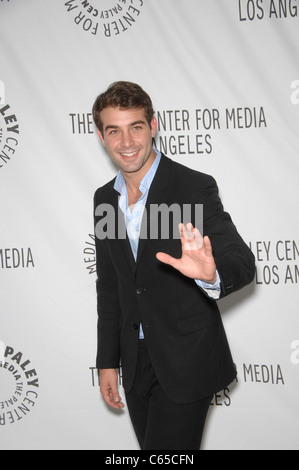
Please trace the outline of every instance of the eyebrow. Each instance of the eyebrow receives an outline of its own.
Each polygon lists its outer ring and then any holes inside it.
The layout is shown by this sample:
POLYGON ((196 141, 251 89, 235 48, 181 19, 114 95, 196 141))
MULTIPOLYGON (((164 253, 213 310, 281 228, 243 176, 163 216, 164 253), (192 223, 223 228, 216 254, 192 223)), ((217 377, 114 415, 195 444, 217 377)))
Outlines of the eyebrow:
MULTIPOLYGON (((146 125, 146 122, 142 120, 138 120, 138 121, 133 122, 129 124, 129 127, 133 127, 140 124, 145 125, 146 125)), ((119 126, 113 125, 109 125, 105 128, 105 132, 107 132, 109 130, 116 130, 120 128, 119 126)))

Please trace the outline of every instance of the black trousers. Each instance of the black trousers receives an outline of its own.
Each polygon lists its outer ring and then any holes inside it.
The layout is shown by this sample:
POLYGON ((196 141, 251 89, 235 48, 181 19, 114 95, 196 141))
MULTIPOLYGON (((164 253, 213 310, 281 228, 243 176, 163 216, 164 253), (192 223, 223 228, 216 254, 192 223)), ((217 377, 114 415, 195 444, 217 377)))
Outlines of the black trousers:
POLYGON ((134 385, 130 393, 126 394, 126 400, 132 422, 141 450, 199 450, 201 443, 207 414, 212 400, 212 396, 194 403, 188 404, 177 404, 171 401, 163 391, 155 375, 146 346, 146 340, 139 340, 139 354, 138 363, 134 385))

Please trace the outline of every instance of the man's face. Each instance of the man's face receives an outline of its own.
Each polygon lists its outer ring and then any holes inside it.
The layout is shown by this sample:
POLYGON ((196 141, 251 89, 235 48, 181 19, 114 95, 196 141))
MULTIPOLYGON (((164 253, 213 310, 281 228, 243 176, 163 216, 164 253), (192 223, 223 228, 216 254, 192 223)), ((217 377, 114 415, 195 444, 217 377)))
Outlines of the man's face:
POLYGON ((156 155, 153 149, 152 142, 153 137, 155 137, 157 129, 157 121, 154 117, 150 127, 147 121, 144 109, 135 109, 123 110, 119 108, 108 107, 101 112, 101 121, 103 125, 103 135, 99 132, 100 138, 110 157, 123 174, 127 174, 147 171, 153 162, 156 155))

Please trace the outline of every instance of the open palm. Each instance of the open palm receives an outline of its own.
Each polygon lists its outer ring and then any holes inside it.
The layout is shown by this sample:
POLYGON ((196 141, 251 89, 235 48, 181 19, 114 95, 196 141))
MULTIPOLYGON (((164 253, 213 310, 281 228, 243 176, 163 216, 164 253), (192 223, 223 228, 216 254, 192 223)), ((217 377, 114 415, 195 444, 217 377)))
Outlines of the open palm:
POLYGON ((182 224, 179 225, 182 247, 182 257, 179 259, 174 258, 165 253, 157 253, 156 257, 161 262, 169 265, 176 269, 184 275, 190 278, 203 281, 212 284, 216 282, 217 278, 216 267, 211 244, 209 237, 202 237, 198 229, 194 228, 191 223, 186 225, 182 224))

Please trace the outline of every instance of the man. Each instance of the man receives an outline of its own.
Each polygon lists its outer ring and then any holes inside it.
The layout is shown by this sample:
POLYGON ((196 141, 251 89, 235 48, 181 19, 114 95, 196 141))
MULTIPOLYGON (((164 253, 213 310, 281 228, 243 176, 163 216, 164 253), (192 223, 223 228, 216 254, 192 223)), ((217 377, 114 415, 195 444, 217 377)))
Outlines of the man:
POLYGON ((100 370, 100 388, 105 401, 111 408, 120 409, 124 406, 118 390, 117 370, 121 361, 126 400, 131 418, 141 449, 180 450, 199 450, 206 417, 213 395, 228 386, 236 377, 236 372, 217 305, 216 300, 240 289, 253 280, 255 272, 254 256, 239 235, 228 214, 224 212, 218 193, 217 186, 213 178, 173 162, 152 147, 157 128, 157 123, 150 98, 139 85, 127 82, 117 82, 97 98, 93 108, 93 114, 101 142, 119 171, 116 178, 95 193, 95 223, 98 277, 98 347, 97 366, 100 370), (178 237, 170 222, 167 237, 162 226, 165 221, 151 215, 151 208, 163 207, 182 208, 178 237), (203 227, 196 227, 196 209, 203 204, 203 227), (184 220, 183 211, 186 207, 191 220, 184 220), (112 222, 113 230, 106 227, 112 222))

